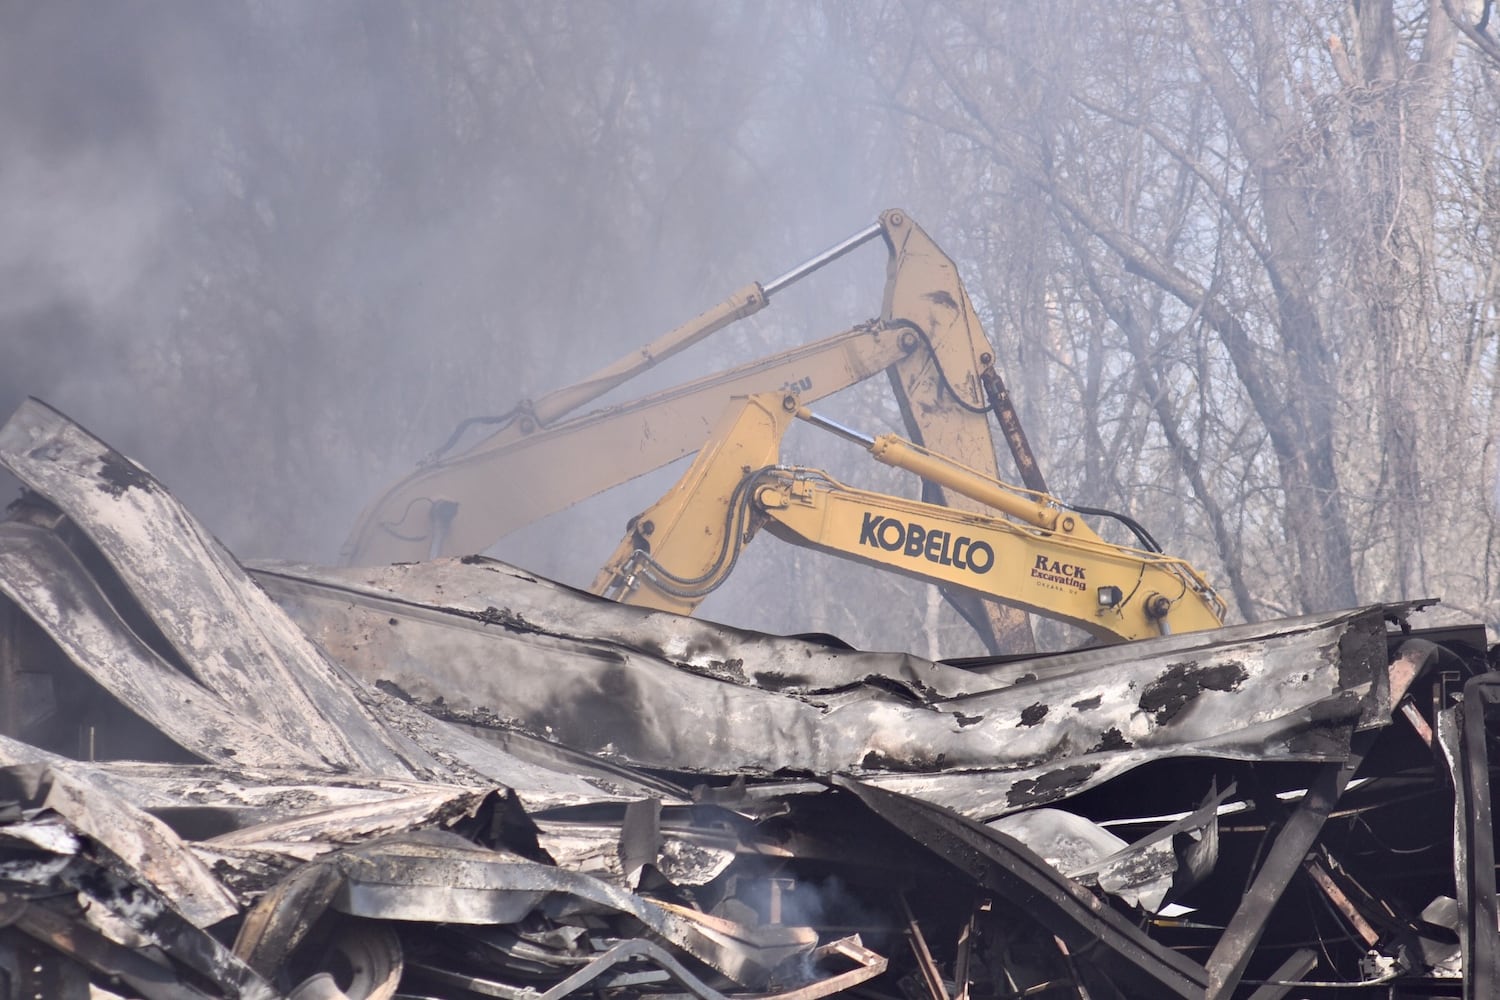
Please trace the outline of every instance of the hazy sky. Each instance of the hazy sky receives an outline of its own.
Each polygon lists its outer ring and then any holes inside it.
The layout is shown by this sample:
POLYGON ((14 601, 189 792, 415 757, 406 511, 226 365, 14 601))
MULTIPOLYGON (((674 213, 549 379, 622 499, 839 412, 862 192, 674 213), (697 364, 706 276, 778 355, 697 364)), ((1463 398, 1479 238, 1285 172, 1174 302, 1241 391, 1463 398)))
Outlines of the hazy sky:
MULTIPOLYGON (((886 169, 862 154, 864 129, 837 111, 849 88, 850 63, 797 6, 678 4, 451 5, 275 2, 0 4, 0 220, 0 413, 30 394, 47 400, 152 469, 237 551, 328 561, 364 498, 439 442, 459 417, 498 410, 610 361, 753 278, 765 279, 871 220, 895 198, 881 190, 886 169)), ((884 264, 875 252, 842 273, 858 286, 790 293, 776 322, 725 342, 749 356, 874 315, 884 264)), ((702 351, 676 368, 677 378, 717 368, 732 357, 702 351)))

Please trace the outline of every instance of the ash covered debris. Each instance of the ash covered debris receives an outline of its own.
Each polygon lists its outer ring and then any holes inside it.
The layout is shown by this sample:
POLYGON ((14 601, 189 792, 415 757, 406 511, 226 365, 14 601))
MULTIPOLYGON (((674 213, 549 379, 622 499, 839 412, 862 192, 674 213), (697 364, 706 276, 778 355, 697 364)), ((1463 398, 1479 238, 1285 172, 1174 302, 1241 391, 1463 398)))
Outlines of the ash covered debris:
POLYGON ((1418 605, 1383 606, 1026 660, 947 664, 765 635, 612 604, 485 559, 367 568, 241 567, 150 474, 42 403, 28 401, 0 430, 0 462, 29 488, 0 527, 0 996, 508 998, 777 996, 805 1000, 842 992, 874 998, 1408 996, 1499 996, 1488 728, 1500 687, 1486 668, 1483 629, 1413 630, 1418 605))

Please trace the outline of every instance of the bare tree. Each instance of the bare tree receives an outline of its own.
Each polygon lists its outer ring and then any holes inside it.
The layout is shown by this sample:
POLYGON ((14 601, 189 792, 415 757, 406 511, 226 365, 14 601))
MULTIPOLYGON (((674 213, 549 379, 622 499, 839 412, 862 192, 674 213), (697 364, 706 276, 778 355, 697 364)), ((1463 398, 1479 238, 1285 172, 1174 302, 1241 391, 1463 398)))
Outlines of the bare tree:
MULTIPOLYGON (((985 265, 1015 274, 1017 256, 1056 275, 1046 296, 1058 309, 1067 351, 1031 351, 1026 383, 1055 389, 1060 376, 1077 388, 1043 420, 1084 428, 1051 436, 1051 462, 1081 468, 1066 480, 1127 505, 1148 496, 1174 526, 1174 548, 1203 552, 1249 618, 1448 590, 1458 577, 1447 523, 1486 524, 1487 510, 1455 485, 1477 482, 1481 448, 1474 379, 1493 385, 1493 366, 1457 363, 1450 302, 1475 300, 1475 258, 1454 253, 1454 239, 1494 205, 1490 194, 1455 203, 1450 164, 1482 162, 1488 139, 1453 132, 1452 122, 1473 114, 1493 125, 1494 113, 1456 89, 1477 70, 1456 52, 1461 27, 1440 3, 1371 2, 1340 10, 1316 4, 1064 3, 1034 11, 955 1, 900 8, 870 39, 878 99, 908 129, 914 156, 934 150, 964 177, 998 183, 1021 218, 1027 202, 1046 206, 1048 224, 1009 230, 985 265), (1127 426, 1131 447, 1105 449, 1103 429, 1127 426), (1130 370, 1130 383, 1108 383, 1108 372, 1130 370), (1171 494, 1192 500, 1175 520, 1171 494)), ((1058 340, 1033 322, 1011 334, 1036 346, 1058 340)))

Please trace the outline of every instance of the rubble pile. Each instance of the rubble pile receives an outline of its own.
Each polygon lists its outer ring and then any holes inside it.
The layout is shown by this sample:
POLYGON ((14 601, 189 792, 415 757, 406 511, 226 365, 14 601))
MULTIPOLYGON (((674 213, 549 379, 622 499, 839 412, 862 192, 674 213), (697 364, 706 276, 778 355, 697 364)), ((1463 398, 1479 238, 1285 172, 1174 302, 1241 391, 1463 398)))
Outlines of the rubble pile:
POLYGON ((30 400, 0 430, 0 463, 27 486, 0 526, 0 997, 341 998, 775 997, 809 1000, 842 992, 886 1000, 1048 997, 1500 996, 1488 720, 1500 696, 1481 628, 1415 629, 1421 604, 1388 605, 1029 659, 946 663, 850 649, 826 637, 777 637, 611 604, 491 560, 472 558, 364 569, 240 565, 149 473, 44 404, 30 400))

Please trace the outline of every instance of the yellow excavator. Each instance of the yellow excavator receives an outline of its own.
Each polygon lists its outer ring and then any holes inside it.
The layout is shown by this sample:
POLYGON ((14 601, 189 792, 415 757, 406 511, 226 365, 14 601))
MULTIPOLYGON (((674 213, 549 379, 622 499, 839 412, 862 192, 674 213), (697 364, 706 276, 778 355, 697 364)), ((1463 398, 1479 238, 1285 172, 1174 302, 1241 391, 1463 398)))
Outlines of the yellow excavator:
POLYGON ((1143 548, 1106 543, 1068 504, 1046 494, 1009 485, 892 434, 871 438, 812 413, 788 392, 737 398, 725 412, 712 438, 687 471, 659 502, 629 522, 625 538, 592 584, 593 592, 626 603, 689 614, 730 575, 744 546, 763 528, 785 540, 985 597, 1077 626, 1104 641, 1120 641, 1220 627, 1226 607, 1207 581, 1186 562, 1163 554, 1147 532, 1131 521, 1143 548), (819 470, 778 464, 781 438, 796 417, 864 446, 876 460, 909 472, 986 508, 980 513, 856 489, 819 470))
MULTIPOLYGON (((877 222, 767 283, 750 283, 712 309, 574 384, 520 404, 502 416, 465 420, 447 443, 412 473, 385 490, 362 512, 341 554, 346 565, 370 565, 484 551, 516 529, 697 451, 708 440, 725 405, 733 396, 791 388, 808 404, 886 371, 910 438, 938 452, 960 456, 988 476, 999 475, 989 413, 995 414, 1023 482, 1044 493, 1046 488, 1003 381, 994 366, 994 353, 953 262, 905 212, 885 211, 877 222), (607 408, 579 414, 584 407, 665 359, 763 308, 782 290, 878 237, 888 249, 886 285, 879 317, 806 345, 607 408), (474 424, 499 425, 487 437, 454 453, 456 441, 474 424)), ((970 590, 946 588, 945 595, 992 651, 1025 652, 1035 648, 1024 614, 999 603, 976 600, 970 590)), ((982 510, 979 503, 942 485, 926 484, 923 500, 960 509, 982 510)))

